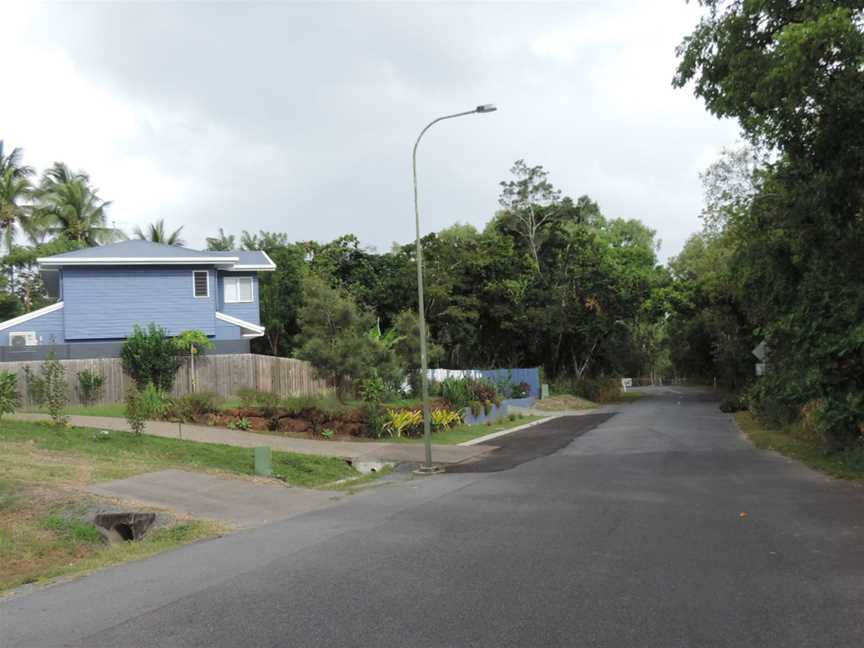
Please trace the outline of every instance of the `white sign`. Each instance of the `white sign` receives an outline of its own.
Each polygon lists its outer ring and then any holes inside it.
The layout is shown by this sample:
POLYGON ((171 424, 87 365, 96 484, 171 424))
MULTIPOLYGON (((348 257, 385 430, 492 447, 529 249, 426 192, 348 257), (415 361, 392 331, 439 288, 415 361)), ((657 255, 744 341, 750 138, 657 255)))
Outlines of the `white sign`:
POLYGON ((622 386, 625 392, 628 388, 632 388, 633 384, 633 379, 631 378, 622 378, 622 386))
POLYGON ((752 350, 752 354, 761 362, 764 363, 766 359, 767 355, 767 346, 765 340, 763 340, 752 350))

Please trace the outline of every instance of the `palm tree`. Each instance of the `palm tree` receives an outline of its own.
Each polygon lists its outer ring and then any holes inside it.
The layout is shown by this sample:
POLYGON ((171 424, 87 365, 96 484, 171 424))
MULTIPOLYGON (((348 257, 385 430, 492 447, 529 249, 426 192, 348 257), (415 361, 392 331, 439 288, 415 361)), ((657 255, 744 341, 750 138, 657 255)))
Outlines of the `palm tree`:
POLYGON ((0 139, 0 236, 8 254, 11 253, 17 233, 19 229, 25 233, 32 231, 31 207, 28 203, 32 195, 32 186, 29 178, 35 173, 31 167, 21 164, 22 152, 20 148, 13 149, 9 155, 5 155, 3 141, 0 139))
POLYGON ((11 253, 18 230, 28 233, 34 224, 31 214, 31 206, 27 204, 32 194, 32 187, 29 180, 26 176, 18 175, 14 167, 10 166, 0 173, 0 236, 7 253, 11 253))
POLYGON ((97 194, 98 189, 91 188, 88 175, 80 172, 73 172, 64 163, 55 163, 52 167, 44 172, 36 194, 37 200, 36 215, 49 233, 92 246, 100 245, 122 238, 122 234, 113 227, 108 227, 106 210, 112 203, 102 200, 97 194))
POLYGON ((235 235, 226 235, 220 226, 218 237, 206 237, 207 249, 210 251, 230 251, 234 250, 235 244, 235 235))
POLYGON ((8 156, 4 155, 4 143, 0 139, 0 174, 2 174, 8 169, 12 169, 15 177, 27 177, 31 176, 35 173, 34 168, 20 164, 23 152, 21 148, 14 148, 8 156))
POLYGON ((137 239, 168 245, 182 247, 186 244, 180 235, 183 229, 183 225, 169 234, 168 234, 165 228, 164 219, 159 219, 154 223, 148 224, 146 233, 137 225, 132 233, 137 239))

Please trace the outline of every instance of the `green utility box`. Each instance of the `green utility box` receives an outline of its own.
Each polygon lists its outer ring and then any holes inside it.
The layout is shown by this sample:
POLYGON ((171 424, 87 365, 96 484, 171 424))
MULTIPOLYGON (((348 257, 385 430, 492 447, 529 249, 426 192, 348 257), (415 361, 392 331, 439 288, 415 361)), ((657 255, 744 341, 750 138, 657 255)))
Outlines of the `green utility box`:
POLYGON ((265 476, 272 476, 272 455, 270 447, 263 446, 254 448, 254 469, 256 475, 265 476))

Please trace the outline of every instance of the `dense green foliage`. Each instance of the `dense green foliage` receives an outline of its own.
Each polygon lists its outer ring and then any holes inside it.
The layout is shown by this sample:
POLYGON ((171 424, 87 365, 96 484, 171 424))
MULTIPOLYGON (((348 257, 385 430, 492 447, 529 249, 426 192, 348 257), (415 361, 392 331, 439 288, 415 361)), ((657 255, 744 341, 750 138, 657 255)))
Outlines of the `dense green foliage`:
POLYGON ((41 369, 41 377, 44 387, 45 400, 48 412, 55 424, 60 425, 66 423, 65 409, 68 403, 67 387, 65 377, 65 368, 52 352, 42 364, 41 369))
POLYGON ((132 377, 140 390, 151 384, 162 391, 169 392, 173 386, 179 362, 176 345, 163 328, 151 323, 146 330, 135 325, 132 333, 124 343, 121 353, 123 368, 132 377))
POLYGON ((94 404, 100 398, 104 381, 104 377, 89 370, 85 370, 77 373, 78 381, 78 387, 79 397, 82 405, 87 406, 94 404))
POLYGON ((6 371, 0 371, 0 419, 5 414, 13 414, 17 408, 19 403, 19 399, 17 391, 17 375, 6 371))
POLYGON ((864 247, 864 62, 864 17, 860 0, 813 0, 809 2, 736 2, 702 0, 709 12, 682 45, 676 85, 694 82, 695 91, 715 115, 737 119, 747 140, 764 158, 744 184, 724 183, 734 200, 721 200, 726 211, 698 254, 689 249, 678 277, 696 262, 708 267, 721 258, 720 269, 699 271, 696 306, 702 298, 723 321, 701 327, 712 342, 726 347, 714 354, 714 362, 730 375, 743 373, 732 356, 741 357, 754 340, 753 331, 768 344, 767 374, 748 391, 752 408, 777 424, 808 416, 817 431, 834 446, 858 444, 864 435, 864 284, 861 280, 861 251, 864 247))

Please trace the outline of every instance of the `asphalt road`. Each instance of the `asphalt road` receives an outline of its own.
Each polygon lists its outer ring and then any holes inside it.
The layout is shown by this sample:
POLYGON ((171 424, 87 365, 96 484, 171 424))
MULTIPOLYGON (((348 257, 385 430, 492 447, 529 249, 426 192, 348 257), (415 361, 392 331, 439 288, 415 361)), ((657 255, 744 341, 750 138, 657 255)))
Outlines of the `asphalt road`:
POLYGON ((539 431, 552 439, 530 455, 518 453, 519 436, 508 440, 508 461, 489 457, 486 468, 385 487, 320 511, 103 572, 0 603, 0 646, 27 646, 568 646, 661 648, 730 647, 859 647, 864 645, 864 488, 827 479, 775 454, 753 450, 726 416, 700 395, 676 389, 626 406, 615 417, 558 419, 539 431))

